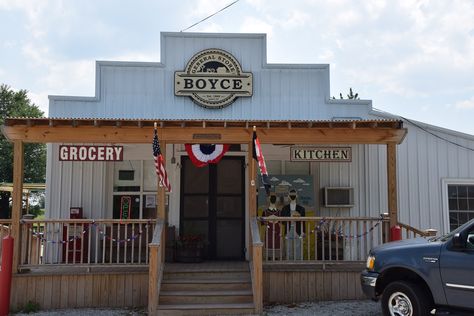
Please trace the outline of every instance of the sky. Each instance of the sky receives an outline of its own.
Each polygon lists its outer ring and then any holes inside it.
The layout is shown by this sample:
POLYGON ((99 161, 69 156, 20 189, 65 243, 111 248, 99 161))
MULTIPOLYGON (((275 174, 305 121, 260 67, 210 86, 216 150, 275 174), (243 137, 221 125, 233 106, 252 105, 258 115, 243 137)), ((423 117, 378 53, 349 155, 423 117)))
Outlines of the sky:
MULTIPOLYGON (((403 0, 352 0, 241 0, 229 8, 189 30, 190 32, 267 33, 267 62, 274 63, 330 64, 331 95, 338 97, 341 91, 345 96, 351 87, 364 99, 372 99, 374 108, 412 119, 474 135, 474 0, 427 1, 403 0)), ((93 96, 95 88, 95 60, 143 61, 160 62, 160 32, 180 31, 229 4, 235 0, 193 0, 169 1, 145 0, 0 0, 0 82, 16 90, 25 89, 33 102, 47 114, 49 95, 93 96)))

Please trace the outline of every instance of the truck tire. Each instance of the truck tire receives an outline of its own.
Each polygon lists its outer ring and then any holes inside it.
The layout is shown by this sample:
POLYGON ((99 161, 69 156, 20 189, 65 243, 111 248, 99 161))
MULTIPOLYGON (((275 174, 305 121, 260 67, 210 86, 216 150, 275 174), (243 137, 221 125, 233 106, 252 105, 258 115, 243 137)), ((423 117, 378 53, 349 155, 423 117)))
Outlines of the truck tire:
POLYGON ((432 307, 432 301, 430 295, 420 286, 418 284, 406 281, 394 281, 386 286, 385 290, 383 292, 381 302, 383 315, 388 316, 422 316, 430 314, 432 307))

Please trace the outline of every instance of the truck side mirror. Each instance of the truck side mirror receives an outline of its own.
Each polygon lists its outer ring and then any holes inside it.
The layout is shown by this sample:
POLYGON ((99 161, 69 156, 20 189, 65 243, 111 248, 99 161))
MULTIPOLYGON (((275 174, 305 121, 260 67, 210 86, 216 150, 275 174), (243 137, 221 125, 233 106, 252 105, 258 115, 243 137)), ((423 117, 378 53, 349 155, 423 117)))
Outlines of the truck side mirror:
POLYGON ((472 237, 471 235, 468 239, 470 243, 474 245, 474 234, 472 237))
POLYGON ((466 248, 466 241, 460 233, 456 233, 453 237, 453 243, 452 241, 453 247, 453 248, 458 249, 462 249, 466 248))

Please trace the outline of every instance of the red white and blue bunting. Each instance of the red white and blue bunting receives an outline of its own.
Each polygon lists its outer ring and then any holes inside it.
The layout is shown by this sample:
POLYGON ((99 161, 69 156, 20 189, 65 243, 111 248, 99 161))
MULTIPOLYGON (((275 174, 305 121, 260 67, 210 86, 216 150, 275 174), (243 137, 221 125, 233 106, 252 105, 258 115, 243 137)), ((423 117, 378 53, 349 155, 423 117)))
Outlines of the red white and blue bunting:
POLYGON ((227 151, 229 150, 230 146, 229 144, 185 144, 185 148, 193 164, 198 167, 202 167, 208 164, 214 164, 218 163, 227 151))

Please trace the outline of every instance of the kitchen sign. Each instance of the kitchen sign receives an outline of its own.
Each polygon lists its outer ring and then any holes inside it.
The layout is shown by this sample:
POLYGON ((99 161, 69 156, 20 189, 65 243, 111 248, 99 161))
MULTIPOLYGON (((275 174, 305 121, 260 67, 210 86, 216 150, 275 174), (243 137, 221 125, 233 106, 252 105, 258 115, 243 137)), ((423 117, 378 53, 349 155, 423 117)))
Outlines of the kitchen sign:
POLYGON ((73 145, 59 145, 59 160, 62 161, 123 161, 123 146, 95 146, 73 145))
POLYGON ((352 147, 290 147, 290 161, 308 161, 331 162, 352 162, 352 147))
POLYGON ((252 83, 253 79, 252 73, 247 73, 243 72, 239 62, 229 53, 223 50, 217 49, 209 49, 200 52, 193 56, 186 66, 185 71, 179 72, 175 72, 175 81, 174 83, 176 96, 189 96, 194 102, 203 107, 208 108, 222 108, 227 106, 234 102, 237 97, 252 97, 253 89, 252 83))

